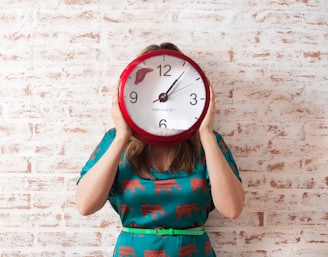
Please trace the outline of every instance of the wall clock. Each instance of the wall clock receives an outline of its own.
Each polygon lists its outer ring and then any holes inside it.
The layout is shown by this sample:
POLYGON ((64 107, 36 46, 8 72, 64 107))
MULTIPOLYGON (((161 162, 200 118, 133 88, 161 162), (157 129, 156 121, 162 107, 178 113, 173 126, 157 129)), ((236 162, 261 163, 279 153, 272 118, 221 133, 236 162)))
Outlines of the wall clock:
POLYGON ((209 105, 210 97, 209 83, 202 69, 190 58, 179 52, 171 50, 156 50, 138 57, 129 64, 121 74, 121 83, 119 89, 119 106, 123 116, 127 123, 131 128, 135 137, 148 144, 157 145, 172 145, 180 143, 186 140, 196 133, 207 111, 209 105))

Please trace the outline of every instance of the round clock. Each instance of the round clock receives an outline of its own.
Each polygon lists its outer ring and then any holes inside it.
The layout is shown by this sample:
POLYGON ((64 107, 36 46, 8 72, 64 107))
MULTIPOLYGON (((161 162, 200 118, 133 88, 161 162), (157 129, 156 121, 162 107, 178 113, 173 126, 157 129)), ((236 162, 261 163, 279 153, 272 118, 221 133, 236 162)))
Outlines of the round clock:
POLYGON ((119 89, 119 106, 123 116, 127 123, 131 128, 135 137, 148 144, 159 145, 172 145, 180 143, 186 140, 196 133, 208 109, 210 97, 209 83, 204 73, 198 65, 190 58, 179 52, 171 50, 156 50, 138 57, 127 66, 121 75, 121 83, 119 89))

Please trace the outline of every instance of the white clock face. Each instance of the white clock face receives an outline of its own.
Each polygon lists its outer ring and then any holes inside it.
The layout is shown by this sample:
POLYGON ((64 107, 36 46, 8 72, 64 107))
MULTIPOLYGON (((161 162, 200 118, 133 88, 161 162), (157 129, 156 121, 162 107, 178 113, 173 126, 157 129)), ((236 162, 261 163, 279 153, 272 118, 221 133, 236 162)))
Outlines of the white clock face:
POLYGON ((132 121, 141 129, 155 136, 168 136, 177 135, 191 128, 200 118, 204 110, 206 103, 206 89, 204 79, 194 66, 186 60, 172 55, 156 55, 148 58, 138 64, 131 72, 125 82, 124 93, 123 93, 126 110, 132 121))

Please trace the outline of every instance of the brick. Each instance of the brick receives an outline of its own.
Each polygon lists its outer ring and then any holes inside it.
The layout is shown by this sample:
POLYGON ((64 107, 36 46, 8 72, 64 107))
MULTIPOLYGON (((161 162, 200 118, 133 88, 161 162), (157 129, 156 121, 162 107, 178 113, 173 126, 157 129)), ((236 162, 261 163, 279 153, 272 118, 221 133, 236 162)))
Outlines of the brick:
POLYGON ((80 245, 81 243, 79 242, 83 242, 83 245, 86 246, 97 247, 101 246, 101 234, 98 232, 90 232, 92 233, 84 232, 67 232, 59 231, 57 232, 42 232, 38 233, 37 238, 39 248, 40 247, 54 247, 58 246, 67 247, 72 247, 76 245, 80 245))
POLYGON ((97 3, 97 1, 85 0, 66 0, 63 2, 67 5, 83 5, 93 3, 97 3))
POLYGON ((89 21, 94 21, 95 23, 95 17, 100 14, 99 13, 95 11, 90 10, 88 11, 84 11, 76 10, 76 11, 72 9, 62 13, 62 14, 59 13, 54 10, 50 10, 42 9, 38 14, 38 18, 41 24, 54 20, 54 19, 60 22, 62 21, 65 24, 66 21, 73 21, 77 22, 82 21, 80 22, 89 21))
MULTIPOLYGON (((236 154, 238 153, 233 152, 234 156, 238 157, 238 163, 239 169, 243 174, 243 178, 245 174, 245 179, 248 179, 259 180, 258 176, 261 177, 259 173, 255 172, 262 172, 266 170, 267 161, 261 158, 261 157, 265 157, 263 153, 256 153, 256 155, 251 156, 236 154), (255 173, 256 174, 256 175, 254 178, 255 173)), ((235 145, 230 147, 231 149, 235 149, 235 145)))
POLYGON ((238 231, 232 230, 217 231, 217 229, 213 229, 209 228, 207 230, 210 238, 211 240, 211 244, 214 249, 219 248, 219 246, 225 246, 225 248, 232 247, 236 247, 238 244, 238 231))
POLYGON ((244 250, 238 251, 232 251, 234 250, 229 251, 225 250, 227 251, 221 250, 219 249, 216 253, 220 256, 226 256, 243 257, 247 256, 258 257, 267 257, 268 255, 267 251, 263 250, 248 251, 244 250))
POLYGON ((312 244, 312 246, 316 245, 319 247, 317 248, 326 247, 328 244, 328 234, 325 226, 317 226, 319 227, 309 228, 304 228, 302 231, 303 237, 303 241, 307 243, 308 244, 312 244))
POLYGON ((268 226, 313 226, 311 225, 318 226, 322 226, 326 225, 328 212, 314 211, 299 211, 295 212, 291 211, 290 212, 286 212, 280 211, 282 212, 271 212, 267 213, 267 215, 266 222, 268 226))
POLYGON ((2 224, 2 228, 6 228, 17 229, 24 227, 32 228, 37 226, 43 228, 53 228, 61 226, 62 222, 62 217, 61 210, 56 211, 52 210, 45 211, 41 213, 36 211, 31 213, 24 210, 15 209, 15 212, 8 212, 5 214, 0 213, 0 216, 2 224), (19 220, 19 223, 16 222, 19 220))
POLYGON ((297 231, 284 230, 276 231, 272 230, 274 231, 266 232, 256 232, 240 231, 239 235, 242 239, 246 245, 256 245, 260 244, 271 243, 275 245, 292 245, 290 246, 297 244, 301 241, 301 235, 300 237, 301 232, 297 231))
POLYGON ((33 233, 27 232, 26 231, 22 232, 9 232, 11 231, 2 232, 1 230, 0 235, 0 245, 1 249, 9 248, 26 247, 32 247, 34 244, 34 237, 33 233))
POLYGON ((0 209, 30 209, 31 207, 31 195, 29 194, 7 194, 1 193, 0 196, 0 209))
POLYGON ((108 250, 106 249, 101 251, 97 250, 85 250, 77 248, 73 248, 72 250, 67 250, 65 256, 84 257, 104 257, 111 256, 112 250, 111 252, 109 248, 108 250))
POLYGON ((33 196, 33 206, 36 211, 50 210, 54 210, 58 211, 59 208, 61 211, 65 208, 66 198, 67 200, 69 193, 68 195, 63 192, 57 192, 56 194, 52 193, 50 194, 46 192, 38 192, 40 193, 35 193, 33 196))
POLYGON ((324 189, 328 187, 327 180, 327 176, 323 174, 314 174, 316 175, 310 174, 305 174, 302 176, 293 175, 285 174, 281 174, 281 176, 272 175, 267 177, 269 181, 268 182, 272 188, 279 189, 320 189, 324 189))
MULTIPOLYGON (((3 143, 6 142, 11 142, 9 143, 16 142, 16 144, 18 144, 19 140, 24 140, 26 141, 30 139, 32 135, 33 131, 32 130, 32 125, 30 122, 24 121, 16 121, 12 119, 3 119, 5 120, 1 122, 0 129, 0 135, 3 143)), ((1 144, 1 146, 3 145, 5 144, 1 144)))
POLYGON ((290 211, 295 210, 298 206, 302 206, 301 211, 309 211, 315 208, 320 208, 317 210, 325 212, 328 206, 320 205, 321 201, 328 195, 323 192, 315 192, 299 190, 287 190, 281 189, 283 190, 261 191, 246 191, 246 208, 252 210, 260 210, 265 211, 269 203, 271 209, 285 211, 287 210, 290 211))
POLYGON ((290 11, 280 12, 276 11, 265 10, 261 12, 261 11, 254 14, 253 15, 254 20, 259 23, 279 24, 283 23, 286 24, 297 24, 301 22, 303 17, 303 16, 298 13, 290 11))
POLYGON ((260 189, 265 189, 267 186, 267 180, 265 175, 264 174, 260 174, 256 176, 254 176, 254 172, 246 172, 242 166, 241 170, 242 174, 243 174, 242 179, 243 186, 249 190, 260 189))
POLYGON ((295 248, 291 248, 285 247, 285 248, 272 251, 271 255, 269 256, 276 257, 280 257, 282 254, 292 256, 306 257, 310 257, 314 256, 314 253, 317 256, 325 256, 327 252, 325 246, 324 246, 321 248, 317 246, 310 246, 306 245, 304 246, 303 246, 295 248))
POLYGON ((0 185, 2 189, 6 192, 11 192, 15 193, 20 192, 40 192, 38 191, 47 192, 59 192, 63 190, 64 186, 64 177, 53 177, 45 176, 41 177, 29 176, 20 177, 22 176, 9 176, 11 177, 6 177, 0 181, 0 185))
POLYGON ((29 158, 25 157, 16 156, 15 159, 12 158, 8 156, 2 156, 1 158, 0 173, 25 173, 30 173, 32 170, 33 165, 31 164, 33 163, 29 158))
POLYGON ((52 172, 53 174, 70 173, 75 173, 80 171, 82 167, 81 160, 80 158, 76 158, 72 157, 72 159, 68 161, 67 158, 63 157, 59 158, 53 157, 55 158, 45 159, 39 159, 35 165, 37 167, 35 168, 37 173, 45 173, 52 172))
POLYGON ((38 250, 31 251, 25 252, 27 251, 23 251, 5 250, 7 251, 2 251, 2 257, 65 257, 65 252, 51 251, 36 251, 38 250))

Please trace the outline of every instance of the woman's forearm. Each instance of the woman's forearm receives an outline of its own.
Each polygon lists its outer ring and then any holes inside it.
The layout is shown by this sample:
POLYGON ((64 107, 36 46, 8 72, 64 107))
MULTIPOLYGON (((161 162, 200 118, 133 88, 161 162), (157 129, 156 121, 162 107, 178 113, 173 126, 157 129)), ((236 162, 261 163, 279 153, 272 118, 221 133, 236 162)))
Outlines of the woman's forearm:
POLYGON ((125 137, 115 137, 113 141, 107 150, 99 160, 83 177, 79 182, 77 186, 76 193, 76 202, 78 211, 83 215, 88 215, 94 213, 103 207, 106 202, 108 198, 109 192, 111 190, 117 171, 120 160, 121 155, 127 143, 128 139, 125 137))
POLYGON ((219 147, 217 143, 215 135, 212 132, 200 133, 203 148, 204 148, 211 186, 212 197, 214 202, 215 208, 225 216, 232 219, 237 218, 241 213, 243 208, 244 198, 244 193, 242 185, 236 176, 231 169, 219 147))

